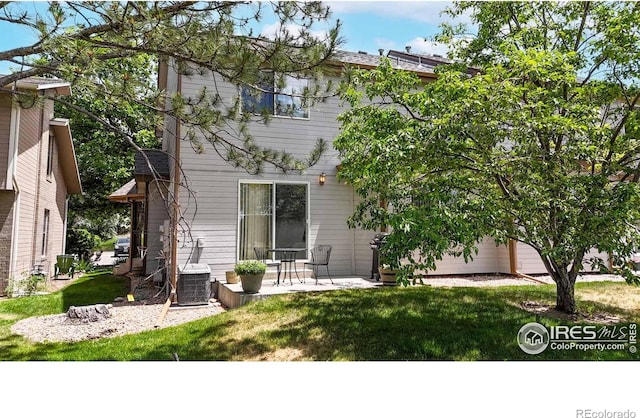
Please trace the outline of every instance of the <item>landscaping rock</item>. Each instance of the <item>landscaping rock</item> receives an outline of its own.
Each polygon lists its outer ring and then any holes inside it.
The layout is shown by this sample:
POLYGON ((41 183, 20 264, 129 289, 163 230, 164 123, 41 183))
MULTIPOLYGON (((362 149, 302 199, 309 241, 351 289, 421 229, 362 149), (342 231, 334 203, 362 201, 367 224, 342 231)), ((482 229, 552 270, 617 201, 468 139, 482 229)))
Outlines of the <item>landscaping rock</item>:
POLYGON ((91 322, 97 322, 112 317, 109 309, 113 307, 112 305, 96 304, 97 305, 81 306, 79 307, 71 306, 67 312, 67 318, 72 321, 84 323, 91 322))

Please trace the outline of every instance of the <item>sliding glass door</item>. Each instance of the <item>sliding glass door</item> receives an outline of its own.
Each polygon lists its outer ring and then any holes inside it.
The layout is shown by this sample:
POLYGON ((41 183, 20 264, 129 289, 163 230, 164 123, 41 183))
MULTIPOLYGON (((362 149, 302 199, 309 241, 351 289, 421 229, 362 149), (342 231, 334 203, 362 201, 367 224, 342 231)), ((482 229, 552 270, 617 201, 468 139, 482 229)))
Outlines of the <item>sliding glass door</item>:
POLYGON ((255 258, 254 247, 281 248, 298 248, 305 249, 298 252, 296 258, 305 260, 308 246, 308 183, 291 183, 269 182, 257 183, 241 182, 239 194, 239 229, 238 236, 239 256, 240 260, 255 258))

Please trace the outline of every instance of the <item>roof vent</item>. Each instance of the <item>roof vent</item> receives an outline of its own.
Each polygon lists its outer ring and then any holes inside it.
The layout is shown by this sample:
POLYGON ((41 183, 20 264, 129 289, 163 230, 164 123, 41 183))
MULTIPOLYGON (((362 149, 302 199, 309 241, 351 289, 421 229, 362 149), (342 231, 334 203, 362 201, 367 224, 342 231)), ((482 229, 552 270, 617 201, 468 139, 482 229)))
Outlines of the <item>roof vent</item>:
POLYGON ((358 51, 359 54, 362 54, 367 55, 367 52, 363 51, 358 51))
POLYGON ((406 46, 405 49, 408 54, 411 53, 411 46, 406 46))
POLYGON ((382 56, 384 52, 384 49, 380 48, 379 50, 378 48, 379 55, 382 56))

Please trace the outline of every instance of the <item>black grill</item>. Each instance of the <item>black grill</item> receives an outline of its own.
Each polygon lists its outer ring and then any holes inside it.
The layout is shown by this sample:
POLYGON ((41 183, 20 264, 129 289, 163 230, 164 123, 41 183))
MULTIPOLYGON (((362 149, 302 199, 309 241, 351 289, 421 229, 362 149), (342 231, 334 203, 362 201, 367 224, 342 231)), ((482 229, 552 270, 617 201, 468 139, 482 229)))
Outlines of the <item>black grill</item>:
POLYGON ((379 268, 379 251, 388 233, 382 232, 375 235, 373 239, 370 242, 370 246, 373 251, 372 265, 371 272, 371 280, 375 279, 376 281, 380 281, 379 268))

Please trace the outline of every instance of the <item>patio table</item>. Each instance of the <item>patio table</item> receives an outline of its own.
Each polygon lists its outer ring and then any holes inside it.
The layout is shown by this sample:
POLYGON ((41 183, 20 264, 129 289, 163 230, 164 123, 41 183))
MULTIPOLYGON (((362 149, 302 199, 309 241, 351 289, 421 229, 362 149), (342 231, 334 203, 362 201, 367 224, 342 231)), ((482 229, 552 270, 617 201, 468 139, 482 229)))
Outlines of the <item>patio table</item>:
MULTIPOLYGON (((294 269, 298 279, 302 284, 302 281, 299 277, 297 270, 296 263, 296 254, 301 251, 306 251, 306 248, 299 248, 279 247, 275 248, 271 248, 266 251, 271 252, 278 254, 282 254, 280 260, 283 265, 284 270, 283 283, 286 279, 287 271, 289 274, 290 282, 292 285, 292 268, 294 269)), ((280 276, 277 280, 277 285, 281 284, 280 283, 280 276)))

